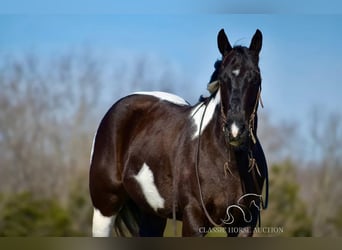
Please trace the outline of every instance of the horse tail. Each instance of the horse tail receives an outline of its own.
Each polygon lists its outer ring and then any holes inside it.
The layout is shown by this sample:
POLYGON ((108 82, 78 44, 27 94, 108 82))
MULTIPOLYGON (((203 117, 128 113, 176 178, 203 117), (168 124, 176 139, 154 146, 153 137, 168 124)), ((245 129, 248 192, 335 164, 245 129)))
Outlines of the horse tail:
POLYGON ((117 236, 125 237, 129 236, 138 237, 139 235, 139 227, 141 219, 141 213, 139 209, 135 203, 130 199, 123 205, 123 206, 117 215, 114 224, 114 229, 117 236))

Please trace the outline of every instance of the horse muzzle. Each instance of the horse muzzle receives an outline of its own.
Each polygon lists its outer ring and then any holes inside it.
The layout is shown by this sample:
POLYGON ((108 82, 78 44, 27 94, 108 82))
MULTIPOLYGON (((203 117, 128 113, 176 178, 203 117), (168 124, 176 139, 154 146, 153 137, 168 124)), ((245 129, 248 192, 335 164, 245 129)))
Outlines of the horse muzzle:
POLYGON ((225 134, 226 140, 231 146, 239 148, 244 146, 247 145, 248 139, 248 126, 245 122, 240 119, 229 119, 225 125, 225 134))

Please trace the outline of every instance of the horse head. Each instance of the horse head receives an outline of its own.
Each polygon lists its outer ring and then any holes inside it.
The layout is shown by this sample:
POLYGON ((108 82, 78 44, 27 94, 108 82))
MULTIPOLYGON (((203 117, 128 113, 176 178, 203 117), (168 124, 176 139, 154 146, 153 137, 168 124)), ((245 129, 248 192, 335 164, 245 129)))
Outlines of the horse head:
POLYGON ((218 47, 223 59, 214 64, 217 68, 212 77, 212 83, 209 84, 208 88, 212 93, 216 89, 220 88, 221 100, 221 114, 223 122, 223 129, 226 139, 230 145, 236 148, 247 148, 250 142, 256 143, 256 115, 260 98, 261 84, 261 77, 258 64, 259 60, 259 55, 262 45, 262 34, 258 29, 252 39, 249 47, 239 46, 232 47, 223 29, 218 34, 218 47))

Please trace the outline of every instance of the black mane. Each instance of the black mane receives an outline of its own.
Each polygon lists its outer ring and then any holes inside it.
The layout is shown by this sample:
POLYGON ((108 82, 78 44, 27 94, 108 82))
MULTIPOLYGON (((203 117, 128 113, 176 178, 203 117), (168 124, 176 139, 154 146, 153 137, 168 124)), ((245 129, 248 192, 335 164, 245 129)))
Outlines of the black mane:
POLYGON ((219 68, 220 68, 222 64, 222 60, 217 60, 214 65, 215 70, 214 71, 211 76, 209 83, 210 83, 217 80, 218 78, 219 68))

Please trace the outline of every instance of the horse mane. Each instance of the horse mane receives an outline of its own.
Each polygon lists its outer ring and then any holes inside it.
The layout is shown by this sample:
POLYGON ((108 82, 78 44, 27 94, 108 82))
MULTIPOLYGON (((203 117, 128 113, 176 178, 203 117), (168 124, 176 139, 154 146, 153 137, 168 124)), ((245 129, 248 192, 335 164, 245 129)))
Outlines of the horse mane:
POLYGON ((221 60, 217 60, 214 65, 215 70, 214 71, 211 76, 210 79, 209 83, 213 82, 214 81, 218 80, 218 76, 219 70, 222 64, 222 58, 221 60))
MULTIPOLYGON (((209 80, 208 85, 213 82, 217 80, 218 80, 219 69, 220 69, 222 63, 222 59, 215 61, 214 67, 215 69, 210 78, 210 82, 209 80)), ((210 94, 212 95, 208 97, 204 97, 202 94, 201 97, 200 95, 199 102, 203 102, 207 100, 208 99, 214 95, 210 94)))

